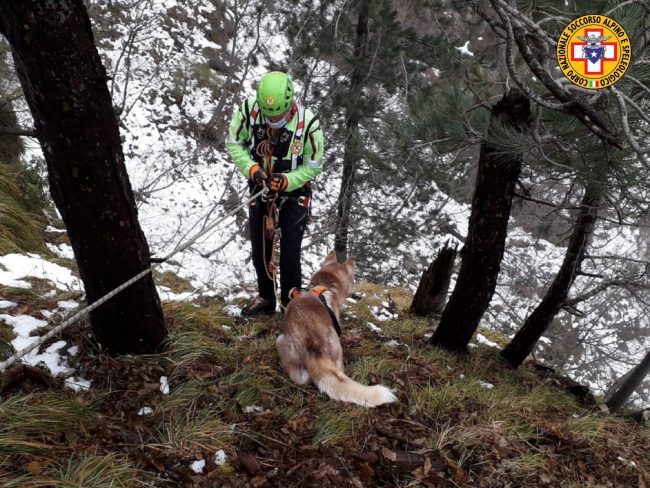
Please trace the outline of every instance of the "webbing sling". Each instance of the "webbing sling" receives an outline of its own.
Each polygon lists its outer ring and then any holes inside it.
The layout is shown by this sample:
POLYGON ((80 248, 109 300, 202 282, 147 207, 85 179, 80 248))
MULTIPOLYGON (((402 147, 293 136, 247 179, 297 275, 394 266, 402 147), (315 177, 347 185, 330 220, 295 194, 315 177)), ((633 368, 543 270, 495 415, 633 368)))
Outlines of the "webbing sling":
POLYGON ((304 129, 305 111, 304 107, 302 105, 298 105, 298 119, 291 149, 292 154, 291 159, 291 169, 292 171, 296 169, 298 165, 298 160, 301 155, 303 150, 302 137, 303 131, 304 129))

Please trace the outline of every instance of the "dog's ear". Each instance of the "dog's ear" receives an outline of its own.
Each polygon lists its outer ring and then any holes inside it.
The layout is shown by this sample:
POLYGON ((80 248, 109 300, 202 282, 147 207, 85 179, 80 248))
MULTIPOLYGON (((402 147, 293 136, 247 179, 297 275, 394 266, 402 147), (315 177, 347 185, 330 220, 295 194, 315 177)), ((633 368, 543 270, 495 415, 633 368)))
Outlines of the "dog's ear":
POLYGON ((349 272, 350 276, 354 276, 356 265, 356 261, 354 257, 351 257, 346 260, 344 264, 349 272))
POLYGON ((331 251, 326 257, 323 263, 323 266, 338 262, 337 261, 336 254, 336 252, 335 251, 331 251))

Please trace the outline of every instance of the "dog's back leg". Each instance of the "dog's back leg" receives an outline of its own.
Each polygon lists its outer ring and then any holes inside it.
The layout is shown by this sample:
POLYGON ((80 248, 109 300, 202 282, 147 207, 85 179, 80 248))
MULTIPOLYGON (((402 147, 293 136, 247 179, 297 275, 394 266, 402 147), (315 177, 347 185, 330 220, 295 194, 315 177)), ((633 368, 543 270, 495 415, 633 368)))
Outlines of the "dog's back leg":
POLYGON ((287 339, 283 333, 276 339, 276 344, 282 367, 289 376, 291 380, 298 384, 306 384, 310 381, 310 377, 304 365, 300 359, 299 353, 294 346, 293 342, 287 339))

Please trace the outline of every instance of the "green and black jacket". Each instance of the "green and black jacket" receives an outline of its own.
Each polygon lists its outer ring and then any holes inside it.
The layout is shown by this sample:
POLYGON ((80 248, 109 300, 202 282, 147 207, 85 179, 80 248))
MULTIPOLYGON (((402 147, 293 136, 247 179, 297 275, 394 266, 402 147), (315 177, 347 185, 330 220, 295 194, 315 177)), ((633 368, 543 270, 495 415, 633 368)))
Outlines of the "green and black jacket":
MULTIPOLYGON (((311 111, 294 102, 287 124, 276 133, 271 141, 273 145, 273 172, 286 174, 288 181, 287 193, 302 194, 301 190, 308 187, 307 183, 317 176, 323 169, 322 161, 324 149, 323 134, 318 120, 311 111)), ((254 96, 243 102, 230 124, 226 147, 234 162, 243 175, 248 177, 250 169, 256 163, 263 167, 263 158, 258 155, 258 146, 263 142, 270 139, 264 117, 254 96)))

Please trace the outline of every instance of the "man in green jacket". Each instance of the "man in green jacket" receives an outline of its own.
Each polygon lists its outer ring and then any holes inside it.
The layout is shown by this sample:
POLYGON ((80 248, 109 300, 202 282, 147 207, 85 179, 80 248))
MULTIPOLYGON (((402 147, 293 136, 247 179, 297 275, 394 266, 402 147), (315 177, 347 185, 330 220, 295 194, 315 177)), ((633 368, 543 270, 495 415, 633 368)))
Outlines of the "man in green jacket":
MULTIPOLYGON (((281 230, 280 249, 280 294, 282 306, 286 306, 289 300, 289 291, 293 288, 301 289, 301 243, 308 219, 311 197, 311 180, 322 171, 323 145, 323 134, 318 120, 311 111, 303 107, 294 97, 293 83, 285 73, 274 71, 266 74, 260 79, 256 97, 250 97, 242 103, 230 124, 226 147, 232 159, 242 174, 249 179, 250 193, 257 193, 265 182, 271 191, 277 194, 276 204, 279 209, 279 226, 281 230)), ((251 316, 274 312, 276 308, 275 286, 269 270, 273 240, 265 233, 264 219, 267 214, 267 205, 259 197, 250 204, 249 219, 253 262, 257 276, 259 295, 241 311, 243 316, 251 316)))

